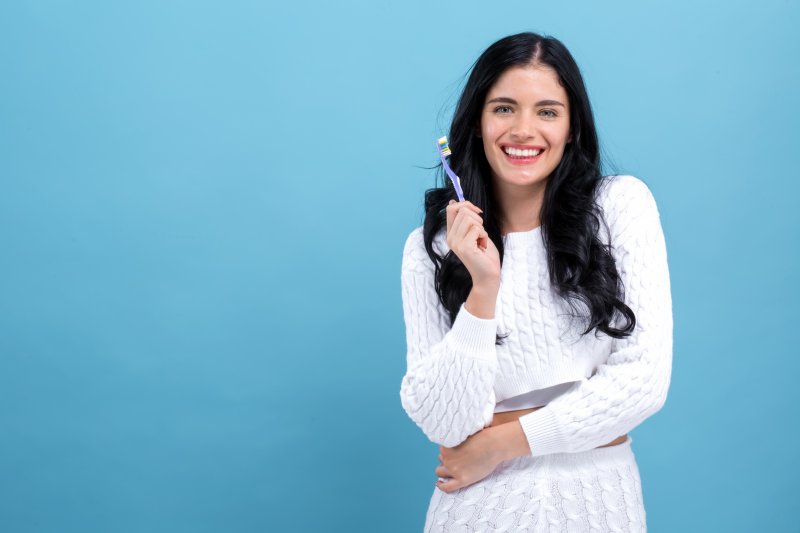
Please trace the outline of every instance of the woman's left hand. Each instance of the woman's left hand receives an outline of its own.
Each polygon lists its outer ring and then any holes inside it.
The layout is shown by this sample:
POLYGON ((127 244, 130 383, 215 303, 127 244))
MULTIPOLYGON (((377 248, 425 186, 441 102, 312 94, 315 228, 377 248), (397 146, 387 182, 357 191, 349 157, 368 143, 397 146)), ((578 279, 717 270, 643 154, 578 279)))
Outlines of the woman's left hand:
POLYGON ((435 485, 444 492, 449 493, 477 482, 489 475, 503 459, 498 443, 494 427, 487 427, 469 437, 462 443, 452 448, 440 447, 439 459, 441 463, 435 470, 436 475, 442 478, 452 478, 445 481, 438 480, 435 485))

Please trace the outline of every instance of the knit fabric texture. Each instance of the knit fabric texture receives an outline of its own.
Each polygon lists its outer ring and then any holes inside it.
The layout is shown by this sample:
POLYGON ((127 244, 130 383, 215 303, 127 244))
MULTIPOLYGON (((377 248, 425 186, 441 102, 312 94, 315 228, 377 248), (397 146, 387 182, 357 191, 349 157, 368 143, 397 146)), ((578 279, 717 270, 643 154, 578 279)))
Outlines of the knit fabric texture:
MULTIPOLYGON (((588 451, 629 432, 664 405, 671 377, 673 337, 672 305, 666 246, 657 205, 649 187, 634 175, 605 176, 597 190, 597 200, 609 229, 601 225, 600 240, 609 246, 624 288, 624 301, 637 316, 633 335, 619 340, 594 330, 582 336, 589 310, 581 301, 573 301, 578 317, 551 286, 541 227, 529 231, 509 233, 502 237, 505 247, 494 319, 484 319, 473 315, 462 305, 452 326, 434 288, 434 264, 424 249, 422 226, 415 228, 406 239, 402 257, 401 284, 407 346, 407 370, 401 381, 400 396, 403 409, 432 442, 452 448, 491 423, 497 401, 565 382, 575 382, 569 389, 543 407, 519 418, 533 456, 588 451), (509 334, 500 345, 495 345, 496 333, 509 334)), ((434 249, 443 257, 449 250, 444 229, 434 237, 434 249)))
POLYGON ((434 488, 426 515, 424 533, 486 532, 533 533, 569 532, 598 533, 642 533, 647 531, 646 517, 640 473, 632 447, 632 437, 628 436, 624 443, 580 453, 555 453, 540 457, 522 456, 502 462, 486 477, 478 482, 449 493, 434 488))

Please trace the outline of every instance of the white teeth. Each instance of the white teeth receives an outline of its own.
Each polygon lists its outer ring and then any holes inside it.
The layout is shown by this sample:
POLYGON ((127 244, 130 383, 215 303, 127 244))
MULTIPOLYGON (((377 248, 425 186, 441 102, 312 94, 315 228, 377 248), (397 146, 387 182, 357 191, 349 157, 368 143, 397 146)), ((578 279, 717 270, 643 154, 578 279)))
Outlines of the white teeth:
POLYGON ((534 157, 539 155, 543 150, 522 150, 514 148, 509 147, 505 147, 504 150, 507 154, 517 157, 534 157))

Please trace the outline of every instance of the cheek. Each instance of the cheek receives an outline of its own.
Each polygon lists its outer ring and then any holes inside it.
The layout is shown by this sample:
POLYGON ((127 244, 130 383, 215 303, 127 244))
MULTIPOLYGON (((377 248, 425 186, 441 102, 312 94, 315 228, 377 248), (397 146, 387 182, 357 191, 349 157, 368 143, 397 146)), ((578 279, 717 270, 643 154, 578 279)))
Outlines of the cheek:
POLYGON ((568 137, 568 129, 558 128, 554 128, 545 134, 548 142, 551 146, 555 146, 562 147, 566 144, 568 137))
POLYGON ((493 145, 490 135, 491 135, 490 131, 484 130, 482 133, 482 139, 481 139, 484 151, 484 152, 489 160, 494 156, 493 145))
POLYGON ((494 117, 489 116, 487 117, 483 117, 482 124, 482 135, 486 142, 490 142, 495 139, 500 135, 502 128, 502 124, 498 123, 494 117))

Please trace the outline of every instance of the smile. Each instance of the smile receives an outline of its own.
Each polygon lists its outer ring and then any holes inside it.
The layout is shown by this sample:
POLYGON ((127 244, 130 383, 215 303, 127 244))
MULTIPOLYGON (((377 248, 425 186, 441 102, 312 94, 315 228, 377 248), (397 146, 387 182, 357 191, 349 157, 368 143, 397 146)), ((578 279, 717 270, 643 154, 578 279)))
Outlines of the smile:
POLYGON ((506 158, 511 164, 518 165, 524 165, 533 163, 537 161, 545 151, 544 149, 532 150, 522 150, 505 147, 502 150, 506 158))

